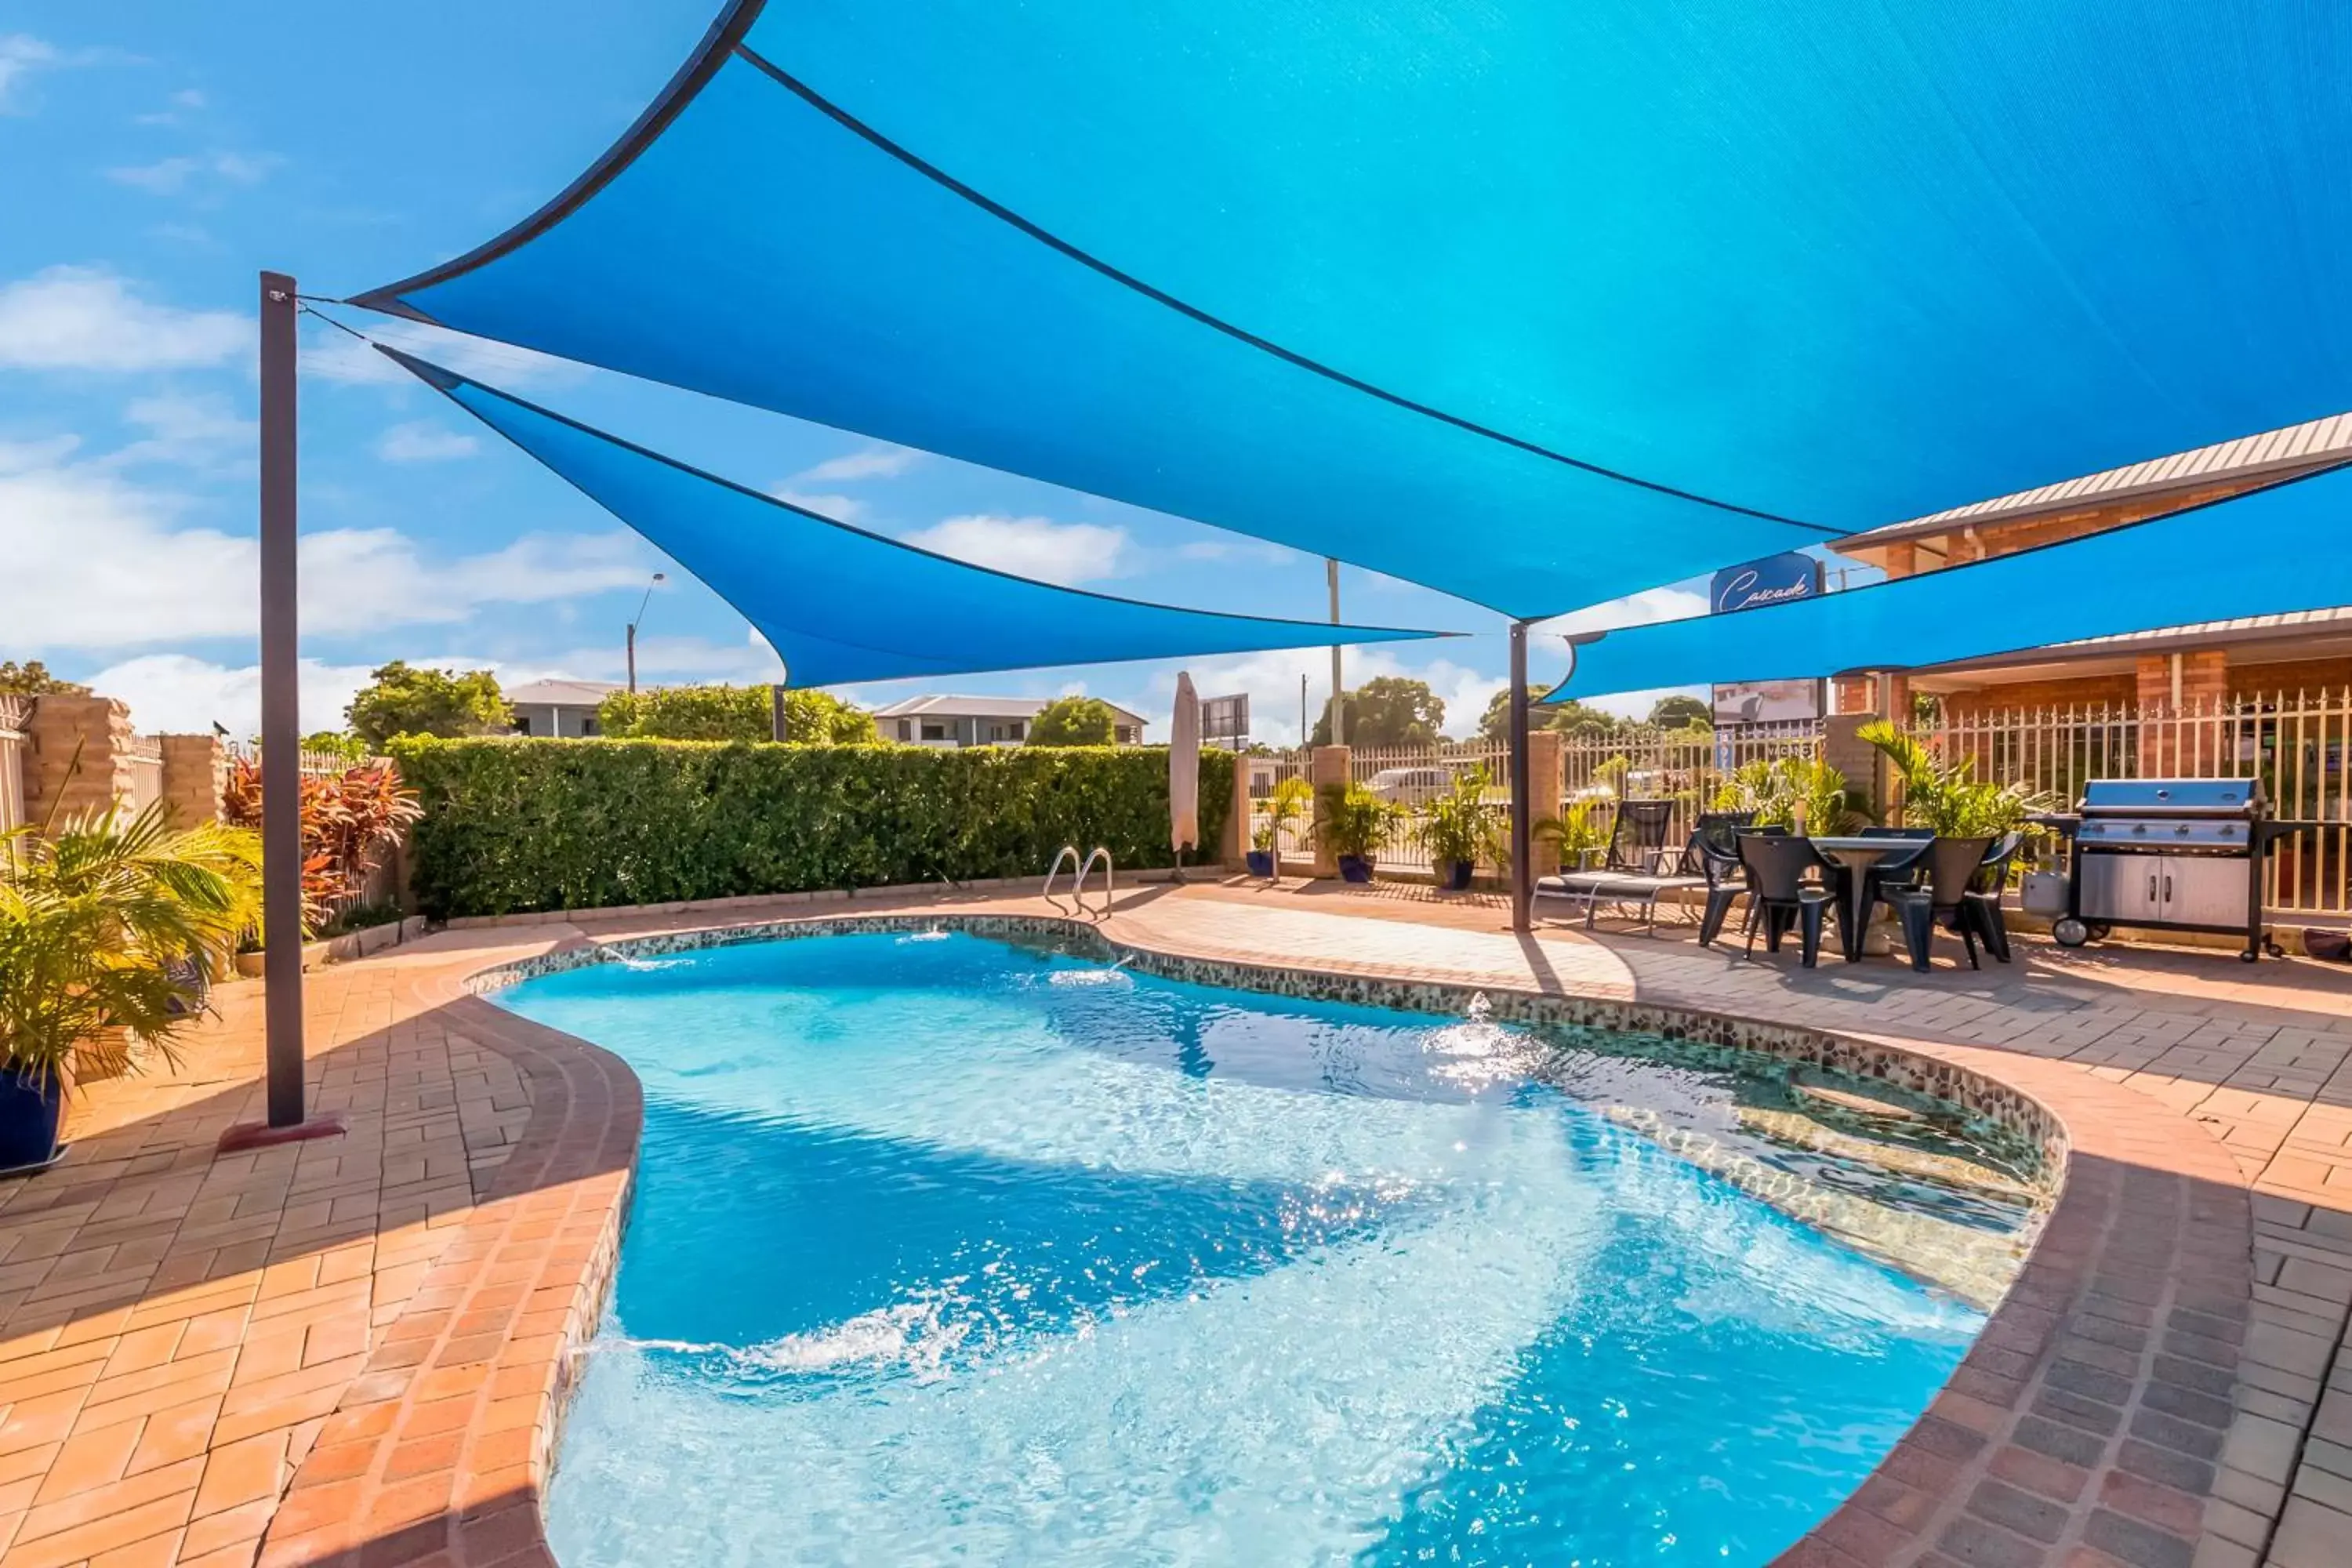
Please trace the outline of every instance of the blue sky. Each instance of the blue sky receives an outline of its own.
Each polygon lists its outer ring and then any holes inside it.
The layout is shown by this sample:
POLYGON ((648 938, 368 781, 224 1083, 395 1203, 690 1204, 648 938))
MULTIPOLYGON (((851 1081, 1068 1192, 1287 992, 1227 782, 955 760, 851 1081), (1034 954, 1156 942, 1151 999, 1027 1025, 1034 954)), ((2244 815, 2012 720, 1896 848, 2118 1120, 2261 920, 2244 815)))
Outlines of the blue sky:
MULTIPOLYGON (((0 658, 33 658, 130 700, 142 730, 256 724, 253 300, 260 268, 293 271, 305 291, 339 296, 407 274, 470 247, 540 205, 602 152, 661 86, 707 26, 716 0, 423 1, 381 9, 14 0, 0 25, 0 658)), ((369 668, 389 658, 494 668, 509 685, 547 674, 619 679, 624 627, 653 573, 667 572, 640 635, 640 676, 652 681, 770 679, 777 666, 738 615, 613 519, 359 344, 306 321, 301 411, 305 725, 330 726, 369 668)), ((1199 607, 1312 618, 1325 614, 1323 563, 1274 545, 827 429, 483 343, 341 312, 371 331, 628 437, 872 529, 1029 575, 1199 607)), ((1403 672, 1429 679, 1461 733, 1500 686, 1506 647, 1496 616, 1409 584, 1347 569, 1342 606, 1350 619, 1475 633, 1443 645, 1349 652, 1349 677, 1403 672)), ((1302 672, 1323 701, 1328 654, 1306 651, 1188 661, 1202 692, 1250 691, 1263 739, 1295 736, 1302 672)), ((954 679, 954 689, 1043 695, 1079 689, 1162 716, 1179 665, 1167 662, 954 679)), ((1699 594, 1671 587, 1584 618, 1605 625, 1701 608, 1699 594)), ((904 683, 846 690, 878 704, 919 689, 904 683)))

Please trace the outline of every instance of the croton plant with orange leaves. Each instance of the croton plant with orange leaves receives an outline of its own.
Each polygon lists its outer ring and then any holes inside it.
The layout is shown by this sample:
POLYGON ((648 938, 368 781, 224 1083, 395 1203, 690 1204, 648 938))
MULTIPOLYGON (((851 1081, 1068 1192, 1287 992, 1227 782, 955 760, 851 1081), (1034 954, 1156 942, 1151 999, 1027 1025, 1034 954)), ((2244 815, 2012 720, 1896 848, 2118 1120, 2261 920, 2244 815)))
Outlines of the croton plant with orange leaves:
MULTIPOLYGON (((354 765, 340 773, 304 773, 300 780, 299 806, 302 857, 302 924, 306 933, 316 931, 330 917, 334 900, 354 890, 383 861, 404 828, 423 813, 415 794, 403 785, 395 767, 388 759, 354 765)), ((262 816, 261 773, 255 759, 235 758, 224 796, 225 816, 230 823, 259 829, 262 816)))

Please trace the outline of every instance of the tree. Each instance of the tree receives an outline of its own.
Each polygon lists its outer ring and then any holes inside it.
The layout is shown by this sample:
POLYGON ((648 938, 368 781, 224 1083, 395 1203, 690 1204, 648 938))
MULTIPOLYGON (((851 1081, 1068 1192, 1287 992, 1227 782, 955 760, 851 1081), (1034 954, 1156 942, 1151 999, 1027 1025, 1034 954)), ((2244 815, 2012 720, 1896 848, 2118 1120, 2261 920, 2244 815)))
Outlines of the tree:
POLYGON ((445 669, 412 667, 403 660, 394 660, 373 670, 371 685, 357 694, 346 710, 346 722, 373 752, 380 753, 393 735, 410 734, 452 737, 494 733, 507 730, 512 719, 493 673, 484 669, 456 675, 445 669))
MULTIPOLYGON (((1379 677, 1343 695, 1347 742, 1354 747, 1433 746, 1438 742, 1445 708, 1425 681, 1405 678, 1379 677)), ((1310 738, 1310 744, 1323 745, 1331 743, 1331 712, 1328 700, 1310 738)))
POLYGON ((1673 695, 1659 700, 1652 708, 1647 721, 1653 727, 1664 730, 1694 728, 1713 729, 1713 710, 1707 703, 1688 695, 1673 695))
POLYGON ((42 661, 37 659, 19 664, 13 660, 0 660, 0 694, 36 696, 47 695, 88 696, 92 692, 88 685, 59 679, 52 675, 42 661))
POLYGON ((1060 699, 1045 706, 1030 723, 1025 744, 1040 746, 1087 746, 1112 744, 1115 737, 1116 717, 1109 705, 1097 699, 1074 696, 1060 699))
MULTIPOLYGON (((662 688, 636 693, 617 690, 602 700, 597 713, 599 732, 610 737, 684 740, 761 742, 773 740, 772 687, 713 684, 662 688)), ((787 690, 784 694, 784 740, 805 744, 873 744, 880 741, 871 715, 827 693, 813 690, 787 690)))
MULTIPOLYGON (((1614 736, 1624 728, 1623 721, 1607 712, 1570 699, 1533 710, 1530 721, 1531 728, 1554 730, 1589 738, 1614 736)), ((1478 725, 1480 736, 1490 743, 1502 743, 1508 739, 1508 687, 1496 692, 1478 725)), ((1531 702, 1543 694, 1529 688, 1531 702)))

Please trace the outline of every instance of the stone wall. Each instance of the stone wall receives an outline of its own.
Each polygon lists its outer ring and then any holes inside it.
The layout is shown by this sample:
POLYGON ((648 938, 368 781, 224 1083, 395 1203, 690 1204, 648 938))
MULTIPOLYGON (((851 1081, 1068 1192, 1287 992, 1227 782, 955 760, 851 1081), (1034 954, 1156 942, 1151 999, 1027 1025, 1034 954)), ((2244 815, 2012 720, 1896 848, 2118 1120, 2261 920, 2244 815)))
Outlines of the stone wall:
POLYGON ((129 705, 111 698, 44 695, 35 704, 26 732, 31 742, 25 767, 27 818, 37 823, 53 813, 59 822, 88 813, 110 812, 132 801, 134 789, 131 757, 132 727, 129 705))
POLYGON ((184 828, 221 818, 228 766, 227 752, 216 735, 205 734, 159 736, 163 753, 163 798, 169 819, 176 826, 184 828))

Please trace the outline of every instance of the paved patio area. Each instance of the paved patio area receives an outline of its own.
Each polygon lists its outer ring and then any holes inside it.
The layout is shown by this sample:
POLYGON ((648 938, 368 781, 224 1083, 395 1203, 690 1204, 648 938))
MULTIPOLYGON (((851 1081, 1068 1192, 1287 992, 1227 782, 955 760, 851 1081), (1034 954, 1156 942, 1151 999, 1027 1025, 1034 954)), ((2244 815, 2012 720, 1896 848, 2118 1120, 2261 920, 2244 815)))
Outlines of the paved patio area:
MULTIPOLYGON (((313 1101, 351 1118, 347 1138, 219 1159, 211 1148, 222 1127, 259 1114, 259 988, 234 987, 173 1075, 93 1086, 75 1111, 61 1167, 0 1190, 0 1563, 43 1565, 546 1562, 535 1510, 572 1343, 611 1263, 639 1121, 635 1079, 611 1057, 463 994, 465 974, 564 943, 688 926, 893 910, 1050 911, 1031 894, 1013 891, 625 915, 457 931, 310 977, 313 1101)), ((2018 965, 1917 976, 1886 960, 1801 972, 1790 953, 1749 964, 1680 936, 1510 935, 1499 900, 1307 884, 1133 888, 1103 929, 1117 941, 1195 956, 1683 1005, 1897 1041, 1999 1074, 2062 1111, 2077 1143, 2074 1179, 2032 1267, 1937 1406, 1849 1505, 1792 1556, 1816 1563, 2138 1563, 2340 1568, 2352 1562, 2352 1356, 2342 1352, 2352 1291, 2352 973, 2301 962, 2243 967, 2229 955, 2022 947, 2018 965)))

